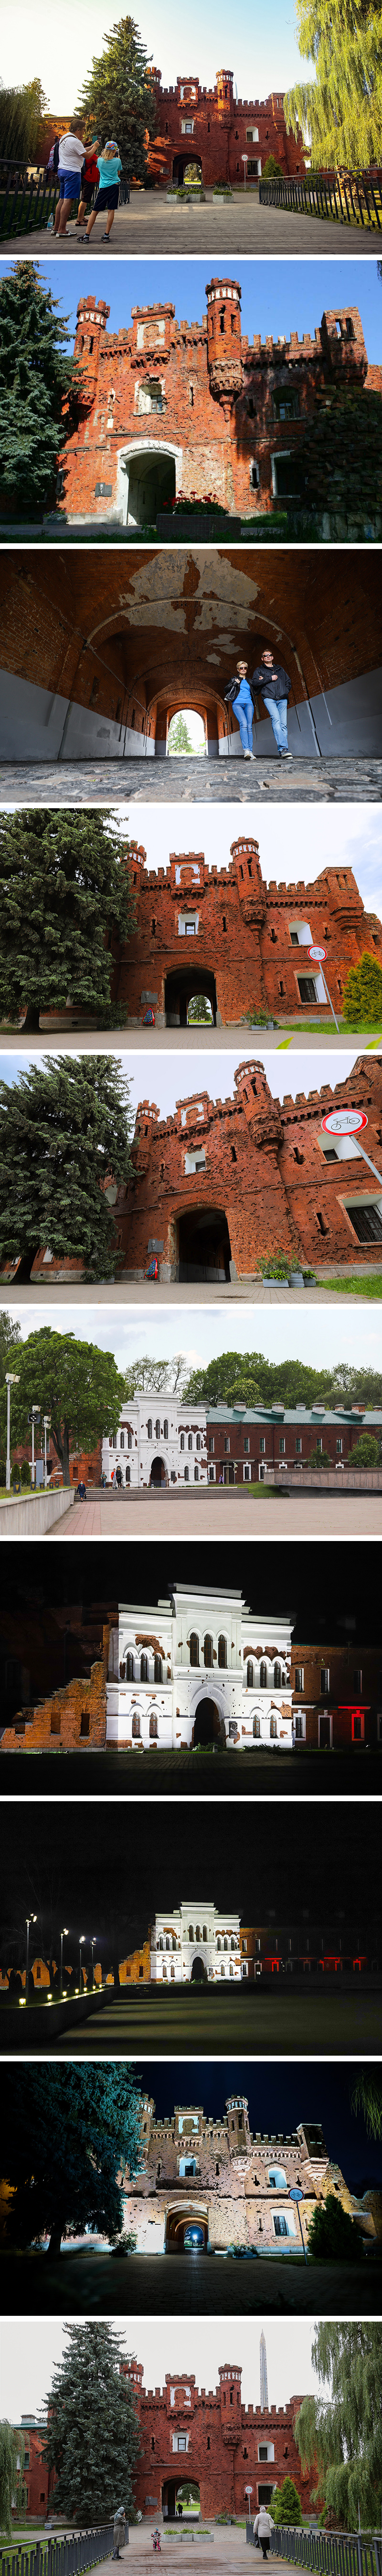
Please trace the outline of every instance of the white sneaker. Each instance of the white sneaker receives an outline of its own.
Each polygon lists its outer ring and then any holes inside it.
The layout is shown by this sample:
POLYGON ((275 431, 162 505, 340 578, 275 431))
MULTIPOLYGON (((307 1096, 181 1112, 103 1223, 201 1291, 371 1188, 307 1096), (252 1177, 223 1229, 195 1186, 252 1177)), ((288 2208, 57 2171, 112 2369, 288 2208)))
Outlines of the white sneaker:
POLYGON ((244 759, 249 759, 253 756, 248 748, 247 747, 244 751, 244 759))
POLYGON ((255 760, 256 758, 256 754, 252 751, 254 750, 249 750, 249 755, 250 759, 255 760))

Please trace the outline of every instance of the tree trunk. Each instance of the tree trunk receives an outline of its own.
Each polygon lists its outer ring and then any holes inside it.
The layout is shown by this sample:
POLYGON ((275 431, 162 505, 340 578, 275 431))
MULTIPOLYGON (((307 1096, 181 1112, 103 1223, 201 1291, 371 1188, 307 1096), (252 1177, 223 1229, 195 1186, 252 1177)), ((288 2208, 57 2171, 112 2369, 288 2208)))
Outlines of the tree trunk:
POLYGON ((24 1031, 35 1033, 39 1031, 40 1019, 40 1005, 28 1003, 26 1014, 23 1023, 23 1027, 24 1031))
POLYGON ((64 2222, 59 2218, 52 2225, 49 2241, 47 2248, 47 2259, 54 2260, 60 2256, 61 2250, 62 2231, 64 2222))
POLYGON ((70 1487, 69 1447, 69 1423, 65 1420, 64 1425, 62 1451, 63 1483, 64 1487, 70 1487))

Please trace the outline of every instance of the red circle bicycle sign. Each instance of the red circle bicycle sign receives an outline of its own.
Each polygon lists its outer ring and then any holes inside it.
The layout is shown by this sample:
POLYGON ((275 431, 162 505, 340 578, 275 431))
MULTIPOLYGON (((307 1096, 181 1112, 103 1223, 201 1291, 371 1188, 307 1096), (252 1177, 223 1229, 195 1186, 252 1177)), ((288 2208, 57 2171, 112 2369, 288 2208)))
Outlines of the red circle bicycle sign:
POLYGON ((347 1110, 343 1109, 325 1115, 322 1121, 322 1130, 333 1135, 343 1136, 357 1134, 367 1126, 368 1122, 366 1113, 361 1113, 351 1109, 347 1110))

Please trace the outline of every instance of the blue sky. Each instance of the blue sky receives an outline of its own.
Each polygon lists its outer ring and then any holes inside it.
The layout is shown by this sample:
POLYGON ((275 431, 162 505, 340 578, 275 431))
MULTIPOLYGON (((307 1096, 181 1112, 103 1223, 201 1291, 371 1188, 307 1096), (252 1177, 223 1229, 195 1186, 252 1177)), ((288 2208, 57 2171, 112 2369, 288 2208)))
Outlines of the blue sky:
MULTIPOLYGON (((252 343, 254 333, 290 336, 291 331, 314 333, 326 307, 359 305, 369 361, 382 362, 382 281, 378 278, 377 260, 301 259, 232 260, 232 273, 242 286, 242 329, 252 343)), ((92 255, 91 291, 95 298, 107 296, 110 306, 109 332, 131 324, 131 305, 171 301, 175 306, 177 320, 200 321, 206 312, 205 286, 209 272, 207 260, 115 260, 108 264, 107 285, 105 279, 105 263, 92 255)), ((42 260, 40 270, 60 303, 62 313, 69 318, 74 336, 78 298, 89 293, 89 267, 85 259, 50 259, 46 268, 42 260)), ((214 276, 227 275, 227 260, 218 262, 214 256, 214 276)), ((0 261, 0 274, 6 274, 12 265, 11 259, 0 261)))
MULTIPOLYGON (((208 17, 202 0, 193 0, 192 24, 175 21, 172 0, 145 0, 136 17, 148 56, 161 70, 163 84, 175 86, 178 74, 198 76, 202 86, 214 86, 218 66, 232 69, 239 96, 259 99, 301 77, 303 66, 296 42, 293 0, 273 0, 272 10, 254 12, 252 0, 244 0, 235 20, 230 0, 209 0, 208 17)), ((14 0, 13 5, 3 16, 2 41, 2 77, 5 84, 40 76, 48 102, 58 116, 72 113, 94 56, 101 54, 116 17, 115 7, 98 0, 65 0, 65 8, 53 10, 48 0, 14 0)))

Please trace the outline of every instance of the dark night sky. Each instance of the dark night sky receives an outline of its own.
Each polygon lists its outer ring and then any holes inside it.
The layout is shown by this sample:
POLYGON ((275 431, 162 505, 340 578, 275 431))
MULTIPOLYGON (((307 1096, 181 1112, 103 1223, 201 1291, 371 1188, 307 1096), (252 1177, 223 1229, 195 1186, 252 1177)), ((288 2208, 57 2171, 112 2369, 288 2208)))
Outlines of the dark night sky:
POLYGON ((202 1541, 147 1541, 143 1544, 105 1539, 76 1549, 34 1542, 32 1568, 30 1547, 21 1543, 16 1550, 4 1540, 2 1552, 5 1601, 14 1598, 29 1605, 83 1603, 83 1608, 97 1601, 117 1606, 119 1600, 155 1606, 159 1596, 165 1599, 172 1582, 194 1582, 239 1588, 252 1609, 296 1614, 296 1634, 301 1641, 322 1637, 330 1642, 342 1617, 356 1618, 356 1634, 366 1642, 379 1634, 380 1616, 379 1585, 376 1577, 379 1555, 376 1548, 351 1542, 320 1542, 318 1548, 295 1541, 256 1542, 234 1541, 202 1541))
POLYGON ((247 2095, 251 2131, 285 2133, 294 2129, 299 2121, 321 2122, 331 2161, 339 2163, 350 2186, 358 2191, 374 2181, 382 2186, 382 2143, 375 2144, 367 2138, 365 2119, 351 2110, 352 2067, 336 2068, 320 2063, 315 2067, 286 2062, 281 2066, 230 2061, 228 2065, 176 2061, 175 2065, 158 2062, 142 2067, 141 2083, 153 2098, 158 2118, 172 2115, 176 2104, 183 2107, 202 2106, 207 2116, 223 2116, 229 2091, 247 2095))
POLYGON ((249 1798, 216 1806, 205 1801, 158 1803, 154 1800, 45 1801, 31 1811, 27 1798, 3 1807, 0 1831, 0 1870, 2 1921, 23 1928, 27 1911, 33 1908, 41 1918, 46 1942, 51 1919, 56 1930, 65 1921, 73 1934, 96 1931, 105 1944, 112 1929, 129 1949, 142 1940, 155 1907, 203 1900, 239 1910, 243 1924, 263 1920, 272 1909, 278 1922, 294 1923, 307 1908, 312 1922, 336 1918, 341 1909, 356 1931, 380 1911, 380 1804, 353 1801, 346 1806, 346 1821, 337 1806, 312 1800, 287 1807, 273 1796, 259 1807, 249 1798))

